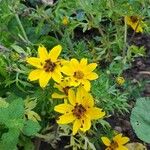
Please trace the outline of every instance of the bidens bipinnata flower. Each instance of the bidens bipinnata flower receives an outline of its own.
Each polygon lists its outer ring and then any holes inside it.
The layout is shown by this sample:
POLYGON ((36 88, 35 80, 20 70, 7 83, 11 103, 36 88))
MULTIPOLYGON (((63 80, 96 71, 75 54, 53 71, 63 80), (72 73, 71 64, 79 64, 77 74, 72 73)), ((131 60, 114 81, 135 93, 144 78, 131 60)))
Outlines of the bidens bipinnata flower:
POLYGON ((60 94, 55 92, 52 94, 52 98, 62 99, 67 98, 69 89, 71 88, 70 83, 68 78, 63 78, 65 79, 62 79, 60 83, 56 83, 54 84, 54 88, 57 88, 61 93, 60 94))
POLYGON ((62 24, 66 26, 67 25, 69 24, 69 19, 65 16, 64 15, 62 22, 62 24))
POLYGON ((122 137, 122 134, 119 134, 114 137, 113 138, 111 141, 109 138, 105 137, 101 137, 101 138, 103 142, 107 147, 105 150, 128 150, 128 148, 123 145, 126 144, 129 140, 129 138, 127 137, 122 137))
POLYGON ((71 88, 68 93, 68 97, 69 103, 62 104, 55 106, 54 110, 62 114, 57 121, 58 124, 64 124, 73 123, 73 135, 75 135, 79 129, 84 132, 90 129, 91 125, 91 120, 98 119, 104 117, 105 113, 100 108, 94 107, 94 102, 93 98, 90 93, 87 92, 83 87, 79 87, 77 90, 76 95, 75 93, 71 88))
POLYGON ((137 32, 143 32, 143 27, 147 25, 142 21, 143 20, 139 17, 135 16, 125 16, 125 21, 127 24, 127 25, 131 26, 134 31, 137 32))
POLYGON ((39 57, 33 57, 27 58, 27 62, 37 68, 38 69, 34 69, 36 70, 31 71, 28 77, 29 80, 32 81, 39 80, 39 83, 42 88, 46 86, 51 78, 55 81, 58 82, 60 82, 62 77, 61 70, 61 61, 62 60, 58 59, 59 54, 60 55, 62 48, 60 45, 57 45, 48 53, 45 47, 43 46, 39 46, 38 51, 38 53, 39 57))
POLYGON ((96 67, 97 65, 98 64, 94 63, 87 64, 87 59, 83 58, 82 58, 80 62, 76 59, 71 59, 71 61, 67 63, 69 64, 63 66, 62 68, 62 72, 66 75, 69 76, 70 80, 70 84, 71 86, 75 86, 75 87, 80 85, 80 84, 87 90, 85 91, 89 91, 91 86, 89 79, 90 80, 94 80, 98 78, 98 75, 96 73, 92 72, 96 67))
POLYGON ((122 77, 120 76, 116 78, 116 83, 119 85, 123 85, 125 83, 125 79, 122 77))

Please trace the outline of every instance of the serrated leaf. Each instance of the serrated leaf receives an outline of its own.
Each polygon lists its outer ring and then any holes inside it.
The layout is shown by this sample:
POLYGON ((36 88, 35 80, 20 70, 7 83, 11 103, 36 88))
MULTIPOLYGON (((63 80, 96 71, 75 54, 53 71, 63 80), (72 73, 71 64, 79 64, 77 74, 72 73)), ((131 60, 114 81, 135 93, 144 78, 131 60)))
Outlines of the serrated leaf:
POLYGON ((27 120, 29 121, 26 121, 23 129, 23 133, 28 136, 32 136, 36 134, 36 132, 37 134, 40 129, 41 128, 38 122, 35 122, 31 120, 27 120))
POLYGON ((131 116, 130 118, 131 124, 135 132, 138 137, 139 138, 144 141, 148 143, 150 143, 150 108, 149 110, 150 102, 150 98, 140 98, 138 99, 137 99, 135 107, 132 110, 131 116))

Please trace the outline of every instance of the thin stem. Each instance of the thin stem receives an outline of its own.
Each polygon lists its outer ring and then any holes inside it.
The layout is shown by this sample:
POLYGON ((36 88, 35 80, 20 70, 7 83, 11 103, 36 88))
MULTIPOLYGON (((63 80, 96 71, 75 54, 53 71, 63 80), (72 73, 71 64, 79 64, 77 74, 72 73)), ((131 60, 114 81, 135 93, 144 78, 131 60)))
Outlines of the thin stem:
POLYGON ((29 40, 24 29, 19 17, 18 14, 15 14, 15 17, 17 21, 23 35, 26 41, 29 43, 29 40))
POLYGON ((124 42, 123 55, 123 60, 125 58, 127 45, 127 24, 125 20, 124 31, 124 42))

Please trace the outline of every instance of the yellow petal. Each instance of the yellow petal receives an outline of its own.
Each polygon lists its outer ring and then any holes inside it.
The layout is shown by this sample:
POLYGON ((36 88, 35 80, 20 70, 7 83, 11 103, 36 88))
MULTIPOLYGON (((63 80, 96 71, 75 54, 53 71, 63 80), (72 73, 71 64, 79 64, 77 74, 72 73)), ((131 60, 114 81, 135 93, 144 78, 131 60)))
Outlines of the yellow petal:
POLYGON ((59 91, 63 92, 63 87, 61 87, 60 83, 58 84, 55 83, 54 86, 55 89, 56 87, 59 91))
POLYGON ((66 95, 62 94, 62 95, 57 93, 53 93, 52 96, 52 98, 57 99, 61 99, 66 98, 66 95))
POLYGON ((49 57, 53 63, 54 62, 55 62, 60 54, 62 49, 62 46, 60 45, 56 45, 58 46, 53 47, 51 51, 49 53, 49 57))
POLYGON ((97 64, 96 63, 92 63, 88 65, 87 64, 87 68, 89 72, 92 72, 97 66, 97 64))
POLYGON ((69 89, 68 93, 68 97, 70 104, 72 104, 74 106, 76 102, 75 92, 71 89, 69 89))
POLYGON ((47 85, 51 77, 51 72, 47 72, 43 71, 40 75, 39 82, 40 86, 43 88, 47 85))
POLYGON ((136 32, 141 32, 142 34, 143 30, 142 28, 141 25, 138 25, 138 28, 137 26, 136 32))
POLYGON ((54 109, 55 111, 63 114, 65 113, 69 113, 72 112, 72 111, 74 107, 72 105, 68 104, 60 104, 54 107, 54 109))
POLYGON ((82 81, 77 79, 73 77, 71 78, 70 79, 70 86, 72 86, 76 87, 80 85, 81 82, 82 81))
POLYGON ((83 104, 83 103, 87 97, 86 94, 87 96, 87 91, 85 91, 85 89, 81 86, 79 87, 78 87, 76 95, 76 100, 79 104, 83 104))
POLYGON ((87 59, 86 58, 82 58, 80 62, 81 67, 82 66, 86 66, 87 64, 87 59))
POLYGON ((117 142, 118 141, 122 138, 122 134, 120 133, 121 134, 117 134, 114 138, 113 136, 113 140, 117 142))
POLYGON ((61 83, 62 76, 61 72, 59 70, 55 69, 53 73, 52 71, 52 76, 53 80, 59 83, 60 81, 61 83))
POLYGON ((91 85, 90 81, 86 80, 82 80, 82 84, 86 91, 90 91, 91 85))
POLYGON ((85 132, 90 129, 91 125, 91 121, 90 118, 86 117, 85 117, 83 118, 82 118, 81 122, 81 126, 83 127, 79 128, 84 132, 85 132))
POLYGON ((111 142, 107 137, 101 137, 102 142, 107 146, 110 146, 111 142))
POLYGON ((73 135, 75 135, 80 128, 81 126, 81 121, 78 119, 77 118, 74 122, 73 127, 73 135))
POLYGON ((98 75, 96 73, 92 72, 85 77, 89 80, 94 80, 98 78, 98 75))
POLYGON ((87 109, 87 113, 86 114, 92 119, 97 119, 101 118, 105 116, 105 112, 102 112, 102 109, 95 107, 87 109))
POLYGON ((74 59, 71 59, 70 63, 71 67, 75 69, 76 70, 80 69, 79 66, 79 61, 78 60, 73 58, 74 59))
POLYGON ((59 119, 57 121, 58 124, 67 124, 72 122, 77 118, 71 113, 67 113, 69 114, 65 114, 59 117, 59 119))
POLYGON ((43 46, 39 46, 38 50, 38 54, 41 60, 44 61, 48 59, 48 53, 45 47, 43 46))
POLYGON ((115 149, 117 150, 129 150, 127 147, 123 146, 119 146, 119 147, 115 149))
POLYGON ((31 71, 29 74, 28 78, 31 82, 32 81, 38 80, 42 71, 43 70, 38 69, 31 71))
POLYGON ((42 68, 41 62, 40 58, 32 57, 26 59, 27 63, 28 63, 33 66, 38 68, 42 68))
POLYGON ((119 144, 123 145, 127 143, 130 139, 127 137, 123 137, 119 140, 119 144))
POLYGON ((89 92, 86 96, 85 100, 83 101, 82 102, 83 106, 85 106, 87 108, 92 108, 94 105, 94 101, 93 97, 89 92))
POLYGON ((61 71, 66 75, 71 76, 75 73, 73 71, 69 66, 66 66, 62 67, 61 71))

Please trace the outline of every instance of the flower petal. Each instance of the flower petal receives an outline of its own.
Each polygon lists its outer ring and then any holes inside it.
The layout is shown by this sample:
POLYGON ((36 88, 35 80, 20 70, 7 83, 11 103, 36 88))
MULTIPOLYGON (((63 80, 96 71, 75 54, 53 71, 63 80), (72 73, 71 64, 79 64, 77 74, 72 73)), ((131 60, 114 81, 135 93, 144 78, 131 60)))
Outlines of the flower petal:
POLYGON ((54 109, 55 111, 60 113, 64 114, 72 112, 72 111, 74 107, 72 105, 68 104, 60 104, 54 107, 54 109))
POLYGON ((69 89, 68 93, 68 97, 70 104, 72 104, 74 107, 76 102, 75 92, 71 89, 69 89))
POLYGON ((123 146, 119 146, 119 147, 115 149, 117 150, 129 150, 127 147, 123 146))
POLYGON ((102 142, 107 146, 110 146, 111 145, 111 141, 106 137, 101 137, 102 142))
POLYGON ((52 96, 53 99, 62 99, 66 98, 66 95, 63 94, 53 93, 52 96))
POLYGON ((85 101, 87 92, 87 90, 86 92, 84 88, 80 86, 81 87, 78 87, 76 95, 76 101, 80 104, 84 103, 82 102, 85 101))
POLYGON ((83 117, 81 121, 81 126, 83 127, 79 128, 84 132, 85 132, 90 129, 91 125, 91 121, 90 118, 86 117, 83 117))
POLYGON ((39 69, 38 69, 31 71, 29 74, 28 78, 31 82, 32 81, 38 80, 42 71, 39 69))
POLYGON ((86 58, 82 58, 80 62, 80 65, 84 67, 85 66, 87 65, 87 59, 86 58))
POLYGON ((53 80, 59 83, 60 81, 61 83, 62 76, 61 72, 57 70, 57 67, 54 71, 53 73, 52 71, 52 76, 53 80))
POLYGON ((38 50, 38 54, 41 60, 44 61, 48 59, 48 54, 47 49, 43 46, 39 46, 38 50))
POLYGON ((85 77, 89 80, 94 80, 98 78, 98 75, 96 73, 92 72, 85 77))
POLYGON ((56 45, 58 46, 53 47, 51 51, 49 53, 49 57, 53 63, 53 60, 55 62, 60 54, 62 49, 62 46, 60 45, 56 45))
POLYGON ((82 84, 86 91, 90 91, 91 85, 90 81, 86 80, 82 80, 82 82, 81 80, 82 84))
POLYGON ((41 62, 40 58, 32 57, 26 59, 27 63, 28 63, 33 66, 38 68, 42 68, 41 62))
POLYGON ((97 119, 101 118, 105 116, 105 112, 102 112, 102 109, 95 107, 87 109, 87 113, 86 114, 92 119, 90 120, 97 119))
POLYGON ((74 73, 74 71, 68 66, 63 66, 61 70, 65 75, 72 76, 74 73))
POLYGON ((58 124, 67 124, 72 122, 77 118, 71 113, 67 113, 69 114, 65 114, 59 117, 59 119, 57 121, 58 124))
POLYGON ((81 126, 81 121, 78 119, 77 118, 74 122, 73 127, 73 135, 75 135, 80 128, 81 126))
POLYGON ((88 71, 87 69, 87 71, 92 72, 97 66, 97 64, 96 63, 92 63, 88 65, 87 66, 88 71))
POLYGON ((79 66, 79 61, 78 60, 73 58, 72 60, 71 58, 70 65, 70 66, 76 70, 80 69, 79 66))
POLYGON ((51 77, 51 73, 50 72, 46 72, 44 71, 40 74, 39 83, 42 88, 43 88, 47 85, 51 77))
POLYGON ((127 143, 130 139, 127 137, 123 137, 116 139, 118 140, 118 144, 123 145, 127 143))

